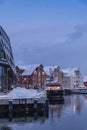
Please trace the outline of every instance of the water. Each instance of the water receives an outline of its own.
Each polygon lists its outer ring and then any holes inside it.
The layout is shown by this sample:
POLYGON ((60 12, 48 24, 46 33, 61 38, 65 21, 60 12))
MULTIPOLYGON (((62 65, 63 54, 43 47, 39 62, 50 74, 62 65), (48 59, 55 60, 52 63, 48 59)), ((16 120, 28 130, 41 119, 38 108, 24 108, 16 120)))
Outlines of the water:
POLYGON ((64 99, 65 99, 64 103, 51 105, 49 107, 49 116, 48 118, 44 117, 40 117, 36 118, 32 117, 24 117, 13 119, 10 123, 8 119, 0 119, 0 130, 87 130, 87 95, 74 95, 72 96, 65 96, 64 99))

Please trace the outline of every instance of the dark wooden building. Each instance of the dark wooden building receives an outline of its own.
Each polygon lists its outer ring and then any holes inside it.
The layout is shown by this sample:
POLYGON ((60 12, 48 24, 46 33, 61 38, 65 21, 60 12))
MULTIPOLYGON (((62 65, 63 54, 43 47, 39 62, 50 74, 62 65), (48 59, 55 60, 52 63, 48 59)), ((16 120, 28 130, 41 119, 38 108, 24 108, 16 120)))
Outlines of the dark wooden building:
POLYGON ((18 75, 18 85, 22 86, 20 87, 33 88, 42 88, 43 90, 46 79, 47 75, 45 71, 44 72, 44 68, 42 64, 38 64, 40 65, 33 65, 23 66, 17 67, 19 66, 16 67, 18 75))

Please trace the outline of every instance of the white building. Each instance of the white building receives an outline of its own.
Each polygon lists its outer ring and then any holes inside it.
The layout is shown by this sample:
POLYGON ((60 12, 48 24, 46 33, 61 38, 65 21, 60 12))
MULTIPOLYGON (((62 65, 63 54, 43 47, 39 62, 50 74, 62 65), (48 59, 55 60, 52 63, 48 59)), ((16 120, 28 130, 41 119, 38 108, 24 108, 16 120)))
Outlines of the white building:
POLYGON ((62 70, 64 74, 65 79, 64 77, 65 82, 64 80, 65 86, 65 88, 67 84, 67 87, 74 88, 83 87, 83 78, 79 68, 74 68, 72 69, 68 69, 62 70))

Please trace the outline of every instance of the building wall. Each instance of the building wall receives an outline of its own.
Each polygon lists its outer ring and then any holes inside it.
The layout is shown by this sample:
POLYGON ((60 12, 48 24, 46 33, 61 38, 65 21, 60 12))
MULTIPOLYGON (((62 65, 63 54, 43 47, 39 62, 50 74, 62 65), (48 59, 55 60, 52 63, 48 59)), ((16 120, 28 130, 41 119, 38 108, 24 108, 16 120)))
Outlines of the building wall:
POLYGON ((7 90, 12 88, 11 87, 11 86, 16 79, 16 70, 15 66, 14 61, 12 50, 10 40, 8 36, 1 26, 0 27, 0 91, 3 91, 7 89, 7 90))
POLYGON ((31 74, 27 75, 22 75, 22 72, 25 70, 19 70, 19 78, 20 86, 28 87, 37 88, 37 87, 42 88, 45 86, 46 82, 56 81, 60 83, 65 87, 63 88, 76 88, 80 86, 84 86, 81 84, 83 83, 83 79, 81 73, 79 69, 73 70, 74 69, 70 69, 70 73, 69 71, 66 73, 62 71, 60 67, 55 68, 53 72, 52 70, 52 74, 51 72, 50 75, 47 75, 45 71, 44 72, 44 68, 41 64, 40 66, 36 67, 31 74), (50 79, 51 78, 53 79, 50 79))
POLYGON ((64 78, 64 85, 63 83, 64 88, 71 88, 71 77, 65 75, 64 78))
POLYGON ((64 84, 64 76, 63 72, 62 72, 60 67, 58 66, 59 67, 55 68, 53 74, 54 80, 62 84, 64 84))
POLYGON ((83 85, 83 79, 79 69, 78 69, 74 71, 71 76, 71 87, 73 88, 77 88, 83 85))
POLYGON ((22 74, 24 70, 18 69, 16 66, 17 71, 19 76, 18 77, 19 85, 23 87, 30 88, 42 88, 43 90, 45 82, 47 76, 42 65, 41 65, 37 67, 36 67, 32 73, 28 75, 24 75, 22 74))
POLYGON ((84 84, 85 87, 87 87, 87 81, 85 81, 84 84))
POLYGON ((30 83, 34 88, 37 87, 43 88, 44 86, 45 81, 46 77, 46 74, 43 68, 43 66, 39 66, 39 67, 35 69, 33 73, 31 74, 31 78, 30 83))

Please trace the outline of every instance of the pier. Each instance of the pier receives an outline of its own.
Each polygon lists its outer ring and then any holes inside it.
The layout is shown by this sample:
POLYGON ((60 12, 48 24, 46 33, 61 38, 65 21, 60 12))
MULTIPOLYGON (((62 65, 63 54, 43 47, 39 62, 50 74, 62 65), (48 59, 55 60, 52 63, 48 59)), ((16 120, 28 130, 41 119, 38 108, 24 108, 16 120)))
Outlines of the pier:
POLYGON ((36 116, 34 117, 41 116, 48 116, 49 114, 48 115, 49 111, 48 104, 48 100, 44 97, 45 98, 35 99, 30 98, 32 99, 15 99, 11 100, 5 99, 1 100, 3 99, 0 99, 0 118, 9 117, 9 119, 13 119, 11 118, 15 117, 28 115, 26 116, 36 116))
POLYGON ((23 116, 27 115, 28 116, 36 116, 34 117, 41 116, 47 116, 48 118, 49 114, 49 109, 48 104, 49 106, 49 102, 47 98, 47 97, 44 96, 44 92, 43 91, 39 91, 31 89, 27 89, 18 87, 19 88, 13 88, 15 89, 11 90, 11 92, 6 95, 1 95, 0 98, 0 117, 9 117, 11 119, 14 117, 23 116))
POLYGON ((87 94, 87 88, 75 88, 71 89, 67 88, 68 89, 64 89, 64 95, 79 94, 87 94))

